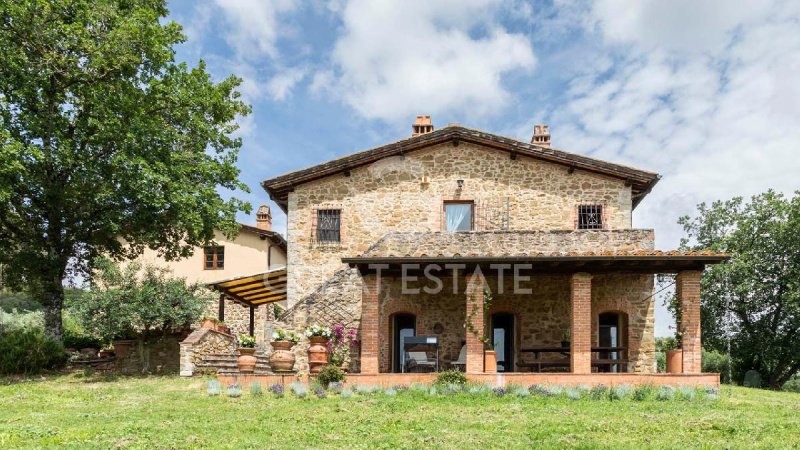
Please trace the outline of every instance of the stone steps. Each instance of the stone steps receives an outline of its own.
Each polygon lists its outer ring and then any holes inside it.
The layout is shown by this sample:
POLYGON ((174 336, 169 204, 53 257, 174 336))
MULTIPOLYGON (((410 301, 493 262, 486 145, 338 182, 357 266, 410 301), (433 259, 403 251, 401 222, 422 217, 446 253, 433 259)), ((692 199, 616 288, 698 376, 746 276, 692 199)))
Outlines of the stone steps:
MULTIPOLYGON (((238 374, 239 372, 237 363, 238 355, 232 354, 208 354, 203 357, 201 362, 197 364, 197 369, 209 369, 214 370, 220 374, 238 374)), ((254 374, 267 374, 271 373, 267 355, 255 354, 257 359, 254 374)))

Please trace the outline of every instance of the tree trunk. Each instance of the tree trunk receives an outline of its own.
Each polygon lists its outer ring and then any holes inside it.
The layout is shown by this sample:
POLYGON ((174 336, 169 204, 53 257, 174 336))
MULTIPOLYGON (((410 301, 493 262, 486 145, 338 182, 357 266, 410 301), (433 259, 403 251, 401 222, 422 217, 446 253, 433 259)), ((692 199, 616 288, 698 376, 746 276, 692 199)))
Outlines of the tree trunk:
POLYGON ((62 313, 64 301, 64 287, 60 278, 56 276, 56 279, 48 280, 42 290, 44 309, 44 333, 45 337, 58 342, 63 342, 63 330, 62 313))

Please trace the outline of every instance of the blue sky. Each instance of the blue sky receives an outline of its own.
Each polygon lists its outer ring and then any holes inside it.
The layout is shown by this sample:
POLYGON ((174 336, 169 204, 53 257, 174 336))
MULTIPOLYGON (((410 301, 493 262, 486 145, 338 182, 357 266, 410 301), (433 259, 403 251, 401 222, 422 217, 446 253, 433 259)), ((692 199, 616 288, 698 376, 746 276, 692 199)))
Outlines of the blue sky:
MULTIPOLYGON (((195 65, 202 58, 219 79, 232 73, 245 79, 241 90, 254 112, 240 121, 243 146, 239 161, 243 179, 251 188, 251 194, 237 193, 256 206, 270 201, 258 183, 264 179, 408 136, 415 114, 430 114, 436 126, 456 123, 529 141, 534 123, 549 123, 554 147, 658 172, 664 179, 634 213, 634 227, 656 228, 657 248, 675 248, 683 234, 675 219, 692 212, 697 203, 774 189, 792 193, 796 188, 800 156, 800 2, 778 1, 602 0, 594 2, 467 0, 312 0, 301 2, 282 0, 178 0, 169 2, 171 17, 183 25, 189 41, 178 48, 178 58, 195 65)), ((658 302, 656 320, 657 335, 669 335, 671 319, 658 302)), ((285 216, 272 204, 275 229, 285 231, 285 216)), ((252 223, 252 218, 242 215, 239 220, 252 223)))

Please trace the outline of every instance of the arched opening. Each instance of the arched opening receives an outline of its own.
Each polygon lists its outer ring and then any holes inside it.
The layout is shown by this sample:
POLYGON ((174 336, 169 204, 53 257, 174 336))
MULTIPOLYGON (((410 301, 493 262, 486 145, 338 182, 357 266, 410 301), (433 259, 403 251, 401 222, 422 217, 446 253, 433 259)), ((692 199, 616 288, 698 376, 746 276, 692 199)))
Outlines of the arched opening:
POLYGON ((404 341, 406 337, 416 336, 416 318, 413 314, 403 313, 399 313, 392 316, 392 372, 398 373, 404 371, 405 358, 404 341))
POLYGON ((492 343, 497 356, 497 372, 512 372, 514 368, 514 318, 513 314, 505 313, 497 313, 492 315, 491 319, 492 329, 492 343))
POLYGON ((616 312, 604 312, 599 315, 598 320, 598 344, 601 351, 598 352, 599 361, 602 362, 597 365, 598 372, 627 372, 627 364, 623 362, 627 353, 627 337, 626 333, 627 325, 627 317, 624 313, 616 312))

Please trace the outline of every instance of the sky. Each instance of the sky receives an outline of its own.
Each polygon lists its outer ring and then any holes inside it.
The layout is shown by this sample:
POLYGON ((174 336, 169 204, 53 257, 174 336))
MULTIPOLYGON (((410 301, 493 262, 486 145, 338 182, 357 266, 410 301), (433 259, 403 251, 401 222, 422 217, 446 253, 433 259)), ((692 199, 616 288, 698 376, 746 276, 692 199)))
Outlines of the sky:
MULTIPOLYGON (((655 229, 657 249, 675 249, 684 233, 676 218, 694 212, 698 203, 757 194, 770 188, 789 194, 798 189, 796 174, 800 173, 800 1, 694 0, 600 0, 595 2, 496 0, 175 0, 169 2, 170 18, 183 25, 188 41, 178 47, 177 59, 195 65, 202 58, 217 80, 234 74, 244 79, 240 90, 254 112, 240 121, 243 144, 238 160, 242 179, 252 191, 233 193, 254 205, 271 204, 275 229, 284 232, 287 218, 260 187, 261 180, 407 137, 416 114, 430 114, 436 127, 456 123, 529 142, 534 123, 550 124, 553 147, 660 173, 663 179, 634 212, 634 227, 655 229)), ((658 300, 656 310, 656 336, 672 335, 672 319, 658 300)), ((240 221, 249 223, 255 220, 241 213, 240 221)))

